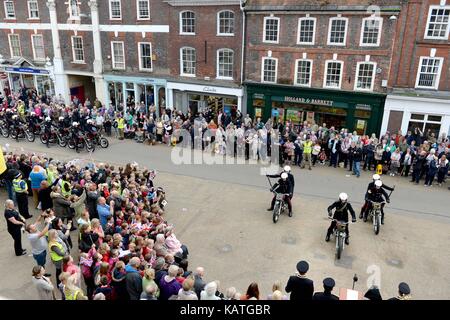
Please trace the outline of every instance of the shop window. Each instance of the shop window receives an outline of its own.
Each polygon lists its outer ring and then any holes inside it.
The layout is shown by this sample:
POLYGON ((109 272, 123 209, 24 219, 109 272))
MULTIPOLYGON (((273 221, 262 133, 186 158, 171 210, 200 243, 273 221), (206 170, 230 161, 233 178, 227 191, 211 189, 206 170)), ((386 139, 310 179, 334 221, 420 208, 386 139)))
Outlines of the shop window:
POLYGON ((340 89, 342 80, 343 64, 343 62, 341 61, 327 60, 325 64, 325 69, 324 86, 325 88, 329 88, 340 89))
POLYGON ((186 47, 185 47, 180 49, 180 56, 181 72, 180 72, 182 76, 186 76, 195 77, 196 73, 196 51, 194 48, 186 47))
POLYGON ((20 36, 17 34, 10 34, 8 35, 10 48, 11 57, 14 58, 19 58, 22 56, 21 49, 20 40, 20 36))
POLYGON ((339 18, 331 18, 330 21, 328 33, 328 39, 327 44, 330 45, 336 45, 345 46, 346 42, 346 41, 348 18, 343 18, 337 17, 339 18))
POLYGON ((265 57, 262 61, 262 82, 271 83, 276 83, 277 79, 277 69, 278 59, 274 58, 265 57))
POLYGON ((437 137, 439 134, 441 126, 442 116, 433 115, 419 114, 411 114, 410 120, 408 126, 408 131, 414 132, 416 128, 425 133, 429 130, 437 137))
POLYGON ((180 13, 180 34, 189 35, 195 35, 195 13, 191 11, 184 11, 180 13))
POLYGON ((357 64, 356 79, 355 86, 355 90, 362 90, 371 91, 373 90, 375 73, 376 65, 376 63, 372 62, 358 62, 357 64))
POLYGON ((270 43, 278 43, 279 41, 280 18, 270 17, 264 17, 264 28, 263 33, 264 35, 263 42, 270 43))
POLYGON ((443 63, 443 58, 421 57, 420 58, 419 66, 418 70, 416 82, 416 88, 433 89, 438 89, 440 76, 443 63))
POLYGON ((218 14, 218 27, 217 34, 221 36, 225 35, 226 36, 233 36, 234 34, 234 19, 235 19, 233 11, 225 10, 227 11, 220 11, 218 14))
POLYGON ((439 6, 430 6, 427 25, 425 32, 424 39, 438 39, 447 40, 449 36, 450 24, 449 26, 450 12, 450 6, 441 7, 439 6))
POLYGON ((111 41, 112 57, 112 68, 115 69, 124 70, 125 68, 125 63, 124 46, 124 42, 114 41, 112 43, 111 41))
POLYGON ((39 19, 39 15, 38 2, 37 0, 29 0, 28 3, 28 7, 29 19, 39 19))
POLYGON ((5 15, 5 19, 14 19, 16 18, 15 13, 15 9, 14 2, 12 1, 4 1, 5 15))
POLYGON ((306 17, 302 18, 299 18, 298 27, 298 39, 297 44, 308 44, 313 45, 315 40, 316 18, 313 18, 306 17))
POLYGON ((137 0, 137 12, 138 20, 149 20, 150 18, 150 4, 149 0, 137 0))
POLYGON ((120 20, 122 19, 121 4, 121 0, 109 0, 109 6, 110 20, 120 20))
POLYGON ((296 85, 310 87, 311 85, 312 72, 312 68, 313 60, 300 59, 296 61, 296 69, 295 67, 296 72, 294 81, 296 85))
POLYGON ((383 20, 381 17, 371 17, 369 18, 364 18, 362 22, 361 34, 360 41, 360 46, 380 46, 381 31, 383 20))

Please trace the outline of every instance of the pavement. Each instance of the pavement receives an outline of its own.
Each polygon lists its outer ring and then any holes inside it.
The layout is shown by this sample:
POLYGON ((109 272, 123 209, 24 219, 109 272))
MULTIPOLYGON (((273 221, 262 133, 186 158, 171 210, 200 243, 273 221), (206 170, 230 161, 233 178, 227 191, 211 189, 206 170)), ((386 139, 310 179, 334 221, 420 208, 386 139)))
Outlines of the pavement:
MULTIPOLYGON (((258 282, 263 297, 270 293, 272 285, 277 279, 284 286, 299 260, 307 260, 310 264, 309 277, 314 280, 316 292, 322 290, 322 279, 329 276, 336 280, 335 295, 339 288, 352 288, 354 273, 360 277, 354 288, 363 292, 374 282, 379 284, 383 299, 397 295, 397 284, 403 281, 409 283, 414 299, 450 299, 450 252, 448 248, 450 237, 450 199, 447 185, 428 188, 410 183, 406 178, 383 176, 383 182, 396 188, 386 209, 386 218, 379 235, 374 234, 370 223, 364 223, 360 220, 350 226, 350 245, 345 247, 342 258, 337 261, 334 255, 334 239, 326 244, 324 237, 329 224, 325 209, 343 192, 348 193, 350 201, 358 215, 364 194, 373 173, 365 172, 358 178, 341 169, 318 166, 310 170, 293 168, 296 184, 293 202, 294 216, 282 215, 277 225, 272 222, 271 213, 266 211, 271 199, 267 177, 260 175, 261 166, 255 163, 240 165, 175 165, 171 159, 175 149, 161 145, 151 146, 112 139, 108 149, 97 149, 92 155, 54 146, 48 149, 38 141, 32 143, 0 138, 0 145, 9 151, 42 154, 63 160, 79 158, 122 165, 135 161, 141 166, 157 170, 157 183, 166 189, 168 199, 167 220, 174 224, 177 237, 188 246, 190 270, 200 265, 206 269, 206 281, 219 280, 222 292, 231 285, 244 294, 250 282, 258 282)), ((0 272, 4 275, 0 289, 0 296, 12 299, 36 299, 37 295, 31 283, 31 269, 35 262, 31 256, 15 257, 12 248, 12 239, 7 232, 4 219, 0 219, 0 242, 6 244, 0 247, 0 272)), ((0 193, 0 201, 5 201, 5 191, 0 193)), ((54 267, 48 262, 48 270, 54 274, 54 267)), ((30 250, 25 236, 23 245, 30 250)), ((203 155, 197 152, 192 159, 203 155)))

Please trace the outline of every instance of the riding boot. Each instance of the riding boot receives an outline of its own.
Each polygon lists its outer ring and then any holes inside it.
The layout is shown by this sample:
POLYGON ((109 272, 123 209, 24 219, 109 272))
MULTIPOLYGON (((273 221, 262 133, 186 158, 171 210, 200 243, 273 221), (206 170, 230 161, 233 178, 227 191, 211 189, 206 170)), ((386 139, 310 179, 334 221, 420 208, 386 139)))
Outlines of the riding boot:
POLYGON ((384 225, 384 212, 382 212, 381 215, 381 224, 384 225))
POLYGON ((327 234, 325 240, 327 242, 331 241, 330 240, 330 235, 327 231, 327 234))
POLYGON ((346 237, 345 240, 345 244, 348 245, 349 245, 349 237, 346 237))

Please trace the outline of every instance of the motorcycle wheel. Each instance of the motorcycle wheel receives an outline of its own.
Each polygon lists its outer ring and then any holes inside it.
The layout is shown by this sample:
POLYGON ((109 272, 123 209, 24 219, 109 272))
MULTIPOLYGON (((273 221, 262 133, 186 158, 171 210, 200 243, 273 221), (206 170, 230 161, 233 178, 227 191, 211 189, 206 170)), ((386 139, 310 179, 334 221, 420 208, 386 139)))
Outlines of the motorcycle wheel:
POLYGON ((15 139, 19 136, 17 136, 17 133, 14 129, 11 133, 11 137, 14 139, 15 139))
POLYGON ((109 144, 109 141, 105 138, 103 136, 100 140, 100 146, 103 148, 108 148, 109 144))
POLYGON ((59 146, 64 148, 65 147, 67 146, 67 141, 63 138, 59 138, 58 136, 57 141, 58 139, 58 144, 59 146))
POLYGON ((70 139, 68 142, 68 147, 71 149, 75 149, 75 141, 74 143, 73 139, 70 139))
POLYGON ((33 132, 28 130, 26 131, 25 132, 26 137, 29 142, 34 142, 35 140, 35 136, 33 132))
POLYGON ((339 260, 341 257, 343 249, 344 241, 343 237, 338 236, 338 241, 336 249, 336 258, 339 260))
POLYGON ((47 144, 48 137, 47 134, 43 134, 41 135, 40 136, 40 140, 42 144, 47 144))
POLYGON ((276 223, 277 223, 281 212, 281 208, 279 203, 276 203, 274 207, 273 214, 273 222, 276 223))
POLYGON ((95 145, 91 142, 86 142, 85 146, 87 151, 89 152, 93 152, 95 149, 95 145))
POLYGON ((381 219, 380 215, 377 215, 374 219, 374 231, 375 235, 378 235, 380 230, 380 219, 381 219))
POLYGON ((1 133, 4 138, 8 138, 10 135, 10 133, 8 129, 3 127, 1 129, 1 133))

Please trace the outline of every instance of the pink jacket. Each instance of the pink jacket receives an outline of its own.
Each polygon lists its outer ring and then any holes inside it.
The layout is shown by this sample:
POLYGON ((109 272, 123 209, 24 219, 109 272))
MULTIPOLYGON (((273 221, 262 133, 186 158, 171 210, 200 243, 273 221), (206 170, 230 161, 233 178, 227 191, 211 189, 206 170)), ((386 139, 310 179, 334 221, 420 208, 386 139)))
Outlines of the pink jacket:
POLYGON ((169 253, 173 255, 177 253, 182 251, 181 249, 182 243, 178 240, 174 234, 170 234, 165 240, 165 243, 168 249, 169 253))

